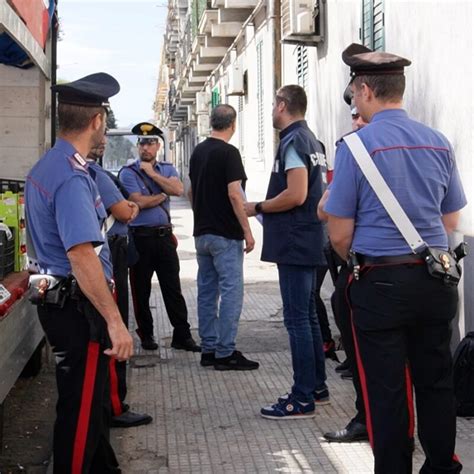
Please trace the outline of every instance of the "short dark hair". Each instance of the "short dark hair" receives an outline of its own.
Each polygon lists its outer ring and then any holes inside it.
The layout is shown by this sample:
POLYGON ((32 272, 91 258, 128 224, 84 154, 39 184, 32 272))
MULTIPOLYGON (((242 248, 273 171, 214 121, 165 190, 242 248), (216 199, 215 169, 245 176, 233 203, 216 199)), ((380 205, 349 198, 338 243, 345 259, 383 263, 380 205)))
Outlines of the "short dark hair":
POLYGON ((375 97, 383 101, 396 100, 401 100, 404 94, 406 81, 404 75, 371 75, 367 76, 361 75, 363 76, 356 76, 352 82, 356 88, 360 89, 364 82, 374 93, 375 97))
POLYGON ((232 126, 236 119, 237 115, 235 109, 231 106, 227 104, 218 104, 212 111, 210 120, 211 122, 211 126, 213 130, 221 131, 226 130, 232 126))
POLYGON ((105 113, 105 109, 102 107, 94 107, 73 105, 60 103, 58 106, 58 117, 59 129, 64 132, 79 132, 86 129, 95 115, 105 113))
POLYGON ((287 85, 280 88, 277 92, 276 99, 280 101, 284 100, 287 106, 287 111, 292 115, 305 115, 307 108, 307 97, 305 91, 301 86, 297 85, 287 85))

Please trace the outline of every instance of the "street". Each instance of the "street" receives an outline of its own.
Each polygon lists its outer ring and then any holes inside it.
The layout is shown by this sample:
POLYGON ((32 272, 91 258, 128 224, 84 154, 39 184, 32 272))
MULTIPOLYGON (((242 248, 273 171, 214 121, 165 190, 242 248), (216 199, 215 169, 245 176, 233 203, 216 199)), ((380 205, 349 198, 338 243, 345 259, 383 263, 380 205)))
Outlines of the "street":
MULTIPOLYGON (((291 364, 287 334, 283 325, 276 267, 259 261, 262 240, 260 224, 252 218, 253 233, 257 243, 256 249, 245 258, 245 297, 237 344, 244 354, 261 363, 260 370, 248 372, 220 372, 199 366, 199 355, 170 349, 171 329, 156 281, 152 298, 160 348, 157 353, 141 351, 136 337, 136 355, 130 363, 128 400, 134 410, 151 414, 155 422, 145 427, 112 430, 113 440, 124 473, 261 473, 273 472, 296 473, 372 473, 372 455, 368 443, 330 444, 322 439, 322 433, 343 427, 354 414, 352 382, 341 379, 334 371, 335 361, 327 361, 328 384, 331 395, 331 405, 320 407, 314 420, 273 421, 260 418, 259 409, 290 389, 291 383, 291 364)), ((172 214, 181 262, 181 279, 192 327, 197 329, 195 277, 197 269, 192 234, 192 213, 185 199, 174 199, 172 207, 172 214)), ((464 465, 464 472, 474 472, 474 456, 470 448, 474 439, 474 420, 458 419, 458 440, 457 451, 464 465)), ((417 440, 414 469, 419 470, 424 459, 420 445, 417 440)), ((328 310, 331 284, 328 278, 322 290, 328 310)), ((338 332, 332 322, 332 331, 338 332)))

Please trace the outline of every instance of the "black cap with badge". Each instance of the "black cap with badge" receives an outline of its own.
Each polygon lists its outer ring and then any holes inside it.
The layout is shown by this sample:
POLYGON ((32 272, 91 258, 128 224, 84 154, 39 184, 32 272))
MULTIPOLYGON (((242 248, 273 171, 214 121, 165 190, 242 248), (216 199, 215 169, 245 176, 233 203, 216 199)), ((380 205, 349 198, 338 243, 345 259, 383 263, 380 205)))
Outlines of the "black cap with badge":
POLYGON ((344 50, 342 54, 342 61, 350 67, 350 74, 352 79, 357 76, 378 75, 404 75, 404 68, 410 65, 411 61, 405 58, 390 53, 379 51, 373 51, 366 47, 360 44, 353 43, 344 50))
POLYGON ((72 82, 57 84, 51 87, 52 91, 58 93, 58 100, 59 104, 66 104, 87 107, 103 107, 108 110, 110 106, 109 102, 109 98, 117 94, 120 90, 120 85, 111 75, 102 72, 89 75, 72 82))
POLYGON ((138 135, 138 143, 141 145, 152 143, 156 143, 160 138, 163 139, 163 131, 155 125, 148 122, 141 122, 134 126, 131 130, 133 134, 138 135))

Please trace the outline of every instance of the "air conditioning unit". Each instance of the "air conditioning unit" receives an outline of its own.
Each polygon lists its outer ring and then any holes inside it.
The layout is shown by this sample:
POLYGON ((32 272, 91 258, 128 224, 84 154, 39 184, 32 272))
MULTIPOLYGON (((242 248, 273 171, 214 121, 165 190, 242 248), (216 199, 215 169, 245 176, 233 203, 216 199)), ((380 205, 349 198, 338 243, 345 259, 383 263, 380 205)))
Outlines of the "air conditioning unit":
POLYGON ((196 105, 194 104, 188 106, 188 114, 187 119, 188 123, 195 123, 196 121, 196 105))
POLYGON ((211 99, 210 94, 206 92, 199 92, 197 93, 196 94, 196 114, 208 114, 209 112, 209 106, 211 99))
POLYGON ((325 5, 327 0, 282 0, 281 5, 281 19, 282 41, 284 43, 316 45, 324 40, 325 5))
POLYGON ((197 118, 197 132, 198 136, 203 137, 205 137, 209 135, 210 127, 210 120, 208 115, 198 115, 197 118))
POLYGON ((290 35, 310 34, 315 32, 312 23, 312 18, 313 0, 283 0, 281 5, 282 13, 282 33, 283 37, 290 35))
POLYGON ((244 80, 244 76, 241 63, 239 60, 235 60, 232 64, 230 64, 227 70, 228 83, 227 88, 227 95, 241 96, 245 95, 244 80))

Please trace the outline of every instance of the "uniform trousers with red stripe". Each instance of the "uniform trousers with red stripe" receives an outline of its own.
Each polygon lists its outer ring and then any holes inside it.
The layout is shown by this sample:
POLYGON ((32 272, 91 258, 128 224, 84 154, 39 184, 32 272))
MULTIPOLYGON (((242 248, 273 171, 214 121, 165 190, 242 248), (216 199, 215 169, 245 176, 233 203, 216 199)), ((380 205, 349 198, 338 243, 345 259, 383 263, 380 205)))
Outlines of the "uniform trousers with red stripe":
POLYGON ((39 318, 56 359, 56 377, 58 392, 58 399, 56 408, 57 416, 54 428, 54 445, 53 450, 54 474, 93 474, 120 473, 117 460, 109 441, 110 402, 108 373, 109 359, 103 352, 110 345, 104 320, 86 299, 81 301, 67 299, 63 308, 47 305, 37 307, 39 318))
POLYGON ((348 289, 352 313, 355 347, 366 411, 367 427, 375 458, 375 474, 407 474, 412 472, 412 443, 414 420, 412 383, 415 391, 419 440, 427 458, 420 473, 459 473, 462 467, 454 453, 456 432, 456 419, 453 388, 452 361, 450 349, 451 323, 456 313, 458 301, 457 288, 444 285, 442 281, 430 276, 424 264, 407 264, 363 267, 359 280, 353 280, 348 289))
POLYGON ((341 269, 335 284, 335 289, 332 300, 333 310, 336 324, 340 332, 342 342, 347 359, 353 376, 352 380, 355 391, 355 404, 356 412, 353 421, 366 425, 365 409, 356 360, 354 346, 351 319, 351 310, 347 300, 346 294, 350 272, 345 264, 341 269))
MULTIPOLYGON (((113 235, 115 236, 109 236, 108 240, 113 268, 113 276, 115 284, 115 292, 116 302, 120 312, 123 321, 128 329, 129 315, 128 276, 128 260, 127 251, 128 247, 127 236, 113 235)), ((119 362, 115 359, 111 359, 110 364, 110 389, 112 409, 113 416, 117 416, 126 411, 126 406, 124 402, 127 394, 126 371, 127 365, 127 361, 119 362)))

